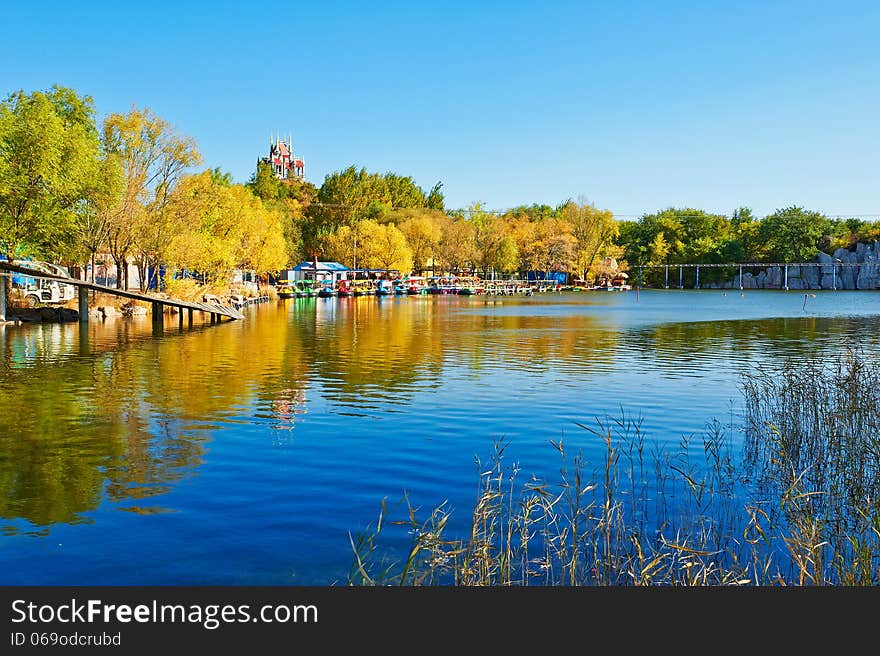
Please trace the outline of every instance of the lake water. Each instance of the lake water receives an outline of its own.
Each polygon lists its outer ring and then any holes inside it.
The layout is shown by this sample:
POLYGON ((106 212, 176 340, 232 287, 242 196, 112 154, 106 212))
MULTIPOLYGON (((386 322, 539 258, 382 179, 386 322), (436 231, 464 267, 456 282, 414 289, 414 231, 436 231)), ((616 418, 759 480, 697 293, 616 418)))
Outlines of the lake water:
POLYGON ((639 292, 548 293, 527 297, 443 296, 286 300, 250 307, 245 320, 178 330, 174 317, 157 334, 148 317, 79 324, 0 327, 0 584, 293 584, 344 584, 353 559, 349 536, 376 520, 383 497, 396 508, 406 492, 412 504, 428 509, 447 499, 462 526, 466 526, 478 484, 477 458, 486 461, 497 438, 508 440, 506 456, 526 474, 552 477, 560 465, 549 440, 559 440, 601 465, 601 440, 577 424, 596 425, 596 419, 639 416, 652 449, 676 448, 684 436, 701 433, 712 419, 735 426, 741 401, 739 386, 743 369, 779 366, 786 359, 836 353, 853 342, 876 350, 880 333, 880 292, 803 292, 646 290, 639 292))

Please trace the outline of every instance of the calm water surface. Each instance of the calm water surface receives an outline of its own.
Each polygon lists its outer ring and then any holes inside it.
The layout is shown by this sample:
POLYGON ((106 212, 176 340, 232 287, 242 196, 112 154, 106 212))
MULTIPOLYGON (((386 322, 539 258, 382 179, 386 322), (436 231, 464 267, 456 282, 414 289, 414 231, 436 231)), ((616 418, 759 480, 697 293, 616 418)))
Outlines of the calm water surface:
POLYGON ((880 333, 880 293, 863 291, 803 293, 669 290, 618 293, 542 294, 531 297, 419 297, 286 300, 250 308, 246 320, 179 331, 173 319, 157 334, 147 317, 68 325, 0 327, 0 584, 343 584, 352 561, 349 536, 375 520, 384 497, 394 509, 405 494, 425 510, 447 499, 464 526, 475 496, 479 458, 486 460, 497 437, 509 440, 506 456, 526 474, 553 478, 560 464, 548 441, 563 439, 568 449, 582 449, 591 462, 601 463, 600 440, 577 425, 626 414, 640 419, 653 449, 674 449, 684 436, 700 433, 712 419, 735 426, 740 402, 739 383, 743 369, 778 366, 787 359, 835 353, 854 342, 876 352, 880 333))

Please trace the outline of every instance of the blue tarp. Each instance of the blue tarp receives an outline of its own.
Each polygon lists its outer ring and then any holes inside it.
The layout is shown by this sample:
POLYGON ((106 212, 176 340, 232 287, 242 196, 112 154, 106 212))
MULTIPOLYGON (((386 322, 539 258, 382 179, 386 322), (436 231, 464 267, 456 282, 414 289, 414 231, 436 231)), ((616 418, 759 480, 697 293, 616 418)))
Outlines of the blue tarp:
POLYGON ((158 273, 156 276, 156 269, 152 267, 147 267, 147 272, 148 288, 152 290, 157 290, 157 285, 164 289, 165 283, 164 279, 166 274, 166 270, 164 265, 160 265, 158 268, 158 273))
MULTIPOLYGON (((35 279, 20 273, 12 273, 11 280, 13 286, 26 287, 35 285, 35 279)), ((0 255, 0 261, 8 261, 7 257, 0 255)), ((32 258, 22 258, 26 261, 33 261, 32 258)))
POLYGON ((567 280, 567 274, 563 272, 554 272, 532 271, 527 272, 527 279, 530 281, 544 280, 549 281, 553 281, 557 284, 566 284, 567 280))

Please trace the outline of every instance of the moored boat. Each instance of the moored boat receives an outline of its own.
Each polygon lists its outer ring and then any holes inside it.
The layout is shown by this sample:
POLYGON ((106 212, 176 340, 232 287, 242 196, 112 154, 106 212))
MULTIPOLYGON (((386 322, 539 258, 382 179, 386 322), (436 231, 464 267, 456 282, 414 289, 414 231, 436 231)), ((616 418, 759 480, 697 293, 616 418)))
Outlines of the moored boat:
POLYGON ((453 283, 457 294, 462 295, 475 295, 477 292, 477 279, 474 277, 460 277, 453 283))
POLYGON ((447 295, 456 293, 456 288, 452 277, 437 276, 429 279, 430 283, 428 287, 428 293, 433 294, 447 295))
POLYGON ((279 299, 286 299, 293 298, 295 295, 295 290, 293 284, 287 280, 283 280, 276 282, 275 289, 279 299))
POLYGON ((428 293, 428 290, 426 282, 424 278, 419 276, 413 276, 406 279, 405 283, 406 295, 423 295, 428 293))
POLYGON ((294 291, 297 298, 313 297, 317 295, 317 291, 313 287, 311 280, 296 280, 294 283, 294 291))
POLYGON ((353 296, 360 296, 375 295, 375 288, 371 280, 360 279, 354 281, 353 296))
POLYGON ((378 296, 383 296, 392 295, 393 289, 391 281, 387 279, 380 279, 375 282, 375 294, 378 296))

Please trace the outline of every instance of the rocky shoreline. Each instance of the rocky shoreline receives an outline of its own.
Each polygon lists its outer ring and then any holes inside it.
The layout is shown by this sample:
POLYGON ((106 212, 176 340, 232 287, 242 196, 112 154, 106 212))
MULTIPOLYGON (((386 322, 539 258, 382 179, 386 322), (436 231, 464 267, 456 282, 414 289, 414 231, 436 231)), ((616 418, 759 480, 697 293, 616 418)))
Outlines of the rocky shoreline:
MULTIPOLYGON (((789 265, 787 275, 788 290, 872 290, 880 288, 880 242, 875 241, 871 244, 859 243, 854 252, 843 248, 838 249, 831 255, 819 252, 816 257, 816 264, 811 266, 789 265)), ((738 273, 731 280, 701 284, 702 289, 785 289, 785 268, 781 266, 766 267, 757 274, 750 272, 743 272, 741 281, 738 273)))
MULTIPOLYGON (((6 324, 37 323, 61 323, 78 322, 80 313, 75 309, 63 306, 49 306, 33 308, 9 308, 6 324)), ((118 308, 112 305, 106 305, 90 308, 89 313, 89 318, 102 320, 113 317, 128 317, 148 314, 148 309, 134 304, 126 304, 118 308)))

